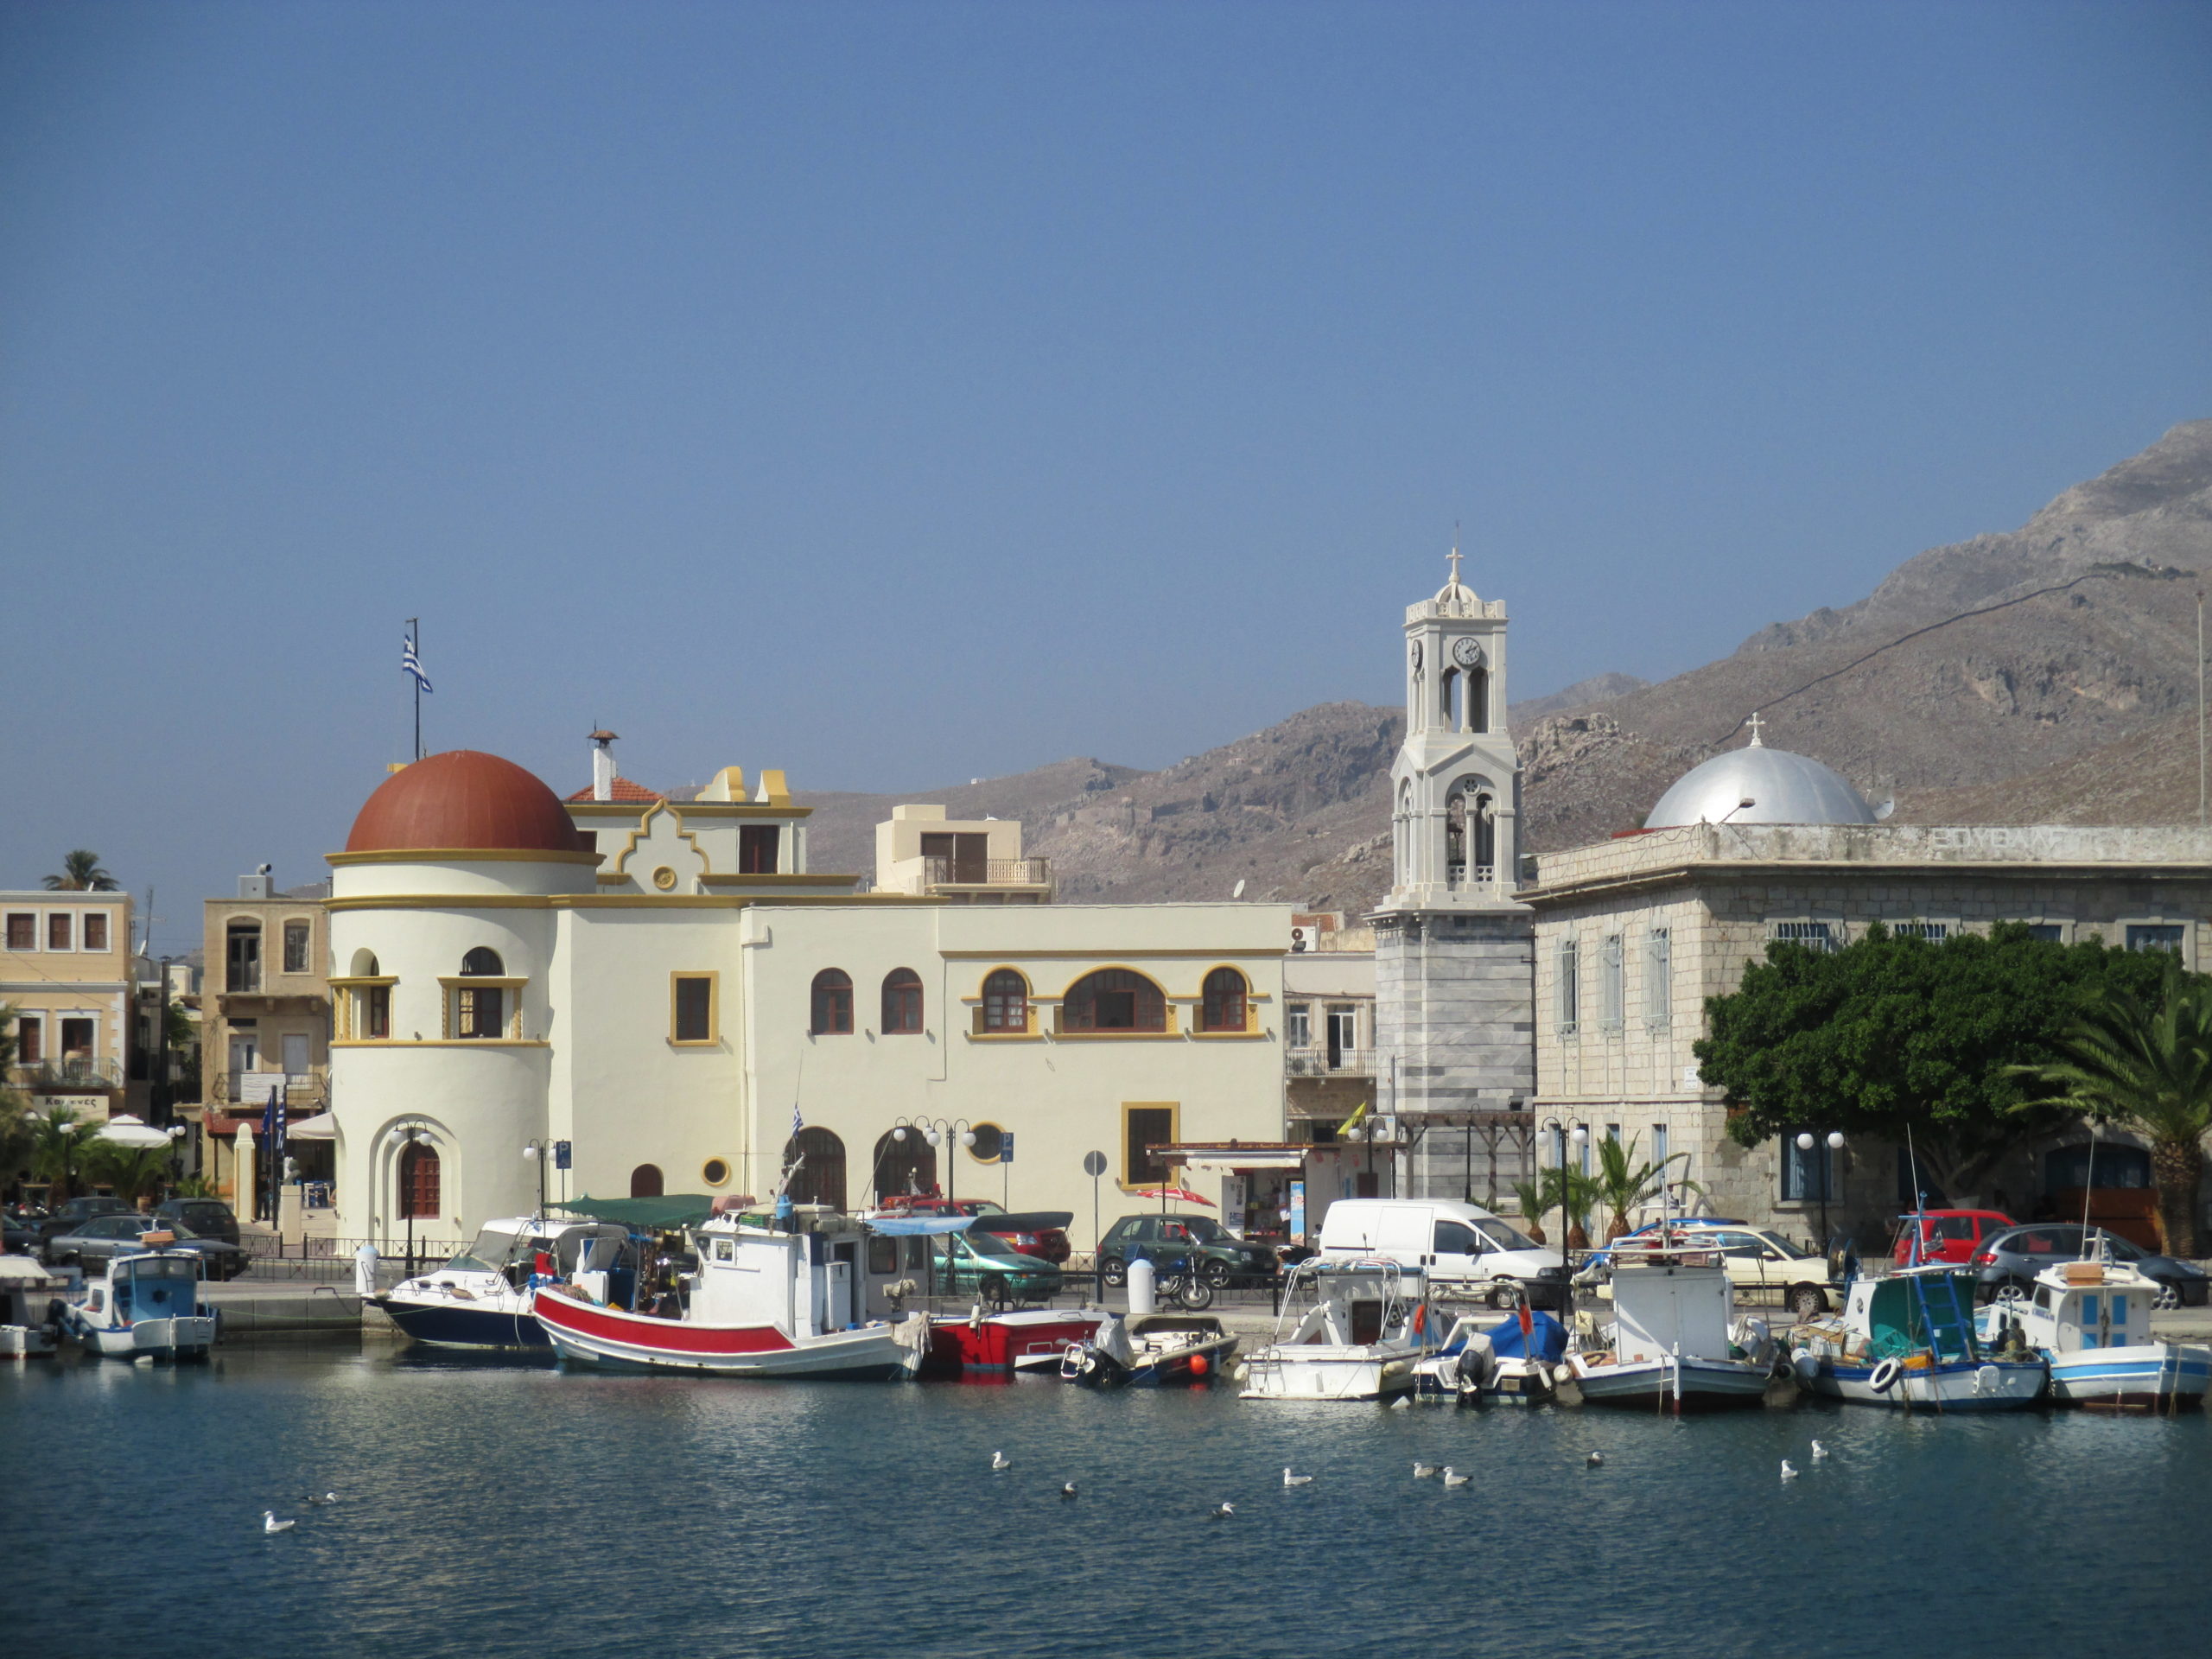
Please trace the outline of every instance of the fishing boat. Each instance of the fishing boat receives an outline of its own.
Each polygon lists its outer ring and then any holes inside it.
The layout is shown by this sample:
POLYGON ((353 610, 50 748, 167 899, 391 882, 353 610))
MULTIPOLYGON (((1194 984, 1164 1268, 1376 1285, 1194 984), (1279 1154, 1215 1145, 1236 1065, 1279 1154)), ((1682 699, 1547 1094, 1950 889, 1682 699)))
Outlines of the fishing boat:
POLYGON ((152 1248, 111 1258, 99 1275, 88 1281, 79 1294, 62 1302, 61 1325, 89 1353, 104 1357, 174 1359, 204 1357, 216 1340, 219 1325, 214 1310, 200 1298, 206 1260, 199 1252, 161 1248, 173 1241, 173 1234, 149 1233, 141 1241, 152 1248))
POLYGON ((2056 1264, 2036 1274, 2030 1294, 2004 1295, 1983 1310, 1980 1334, 1986 1346, 2023 1345, 2039 1353, 2049 1366, 2051 1396, 2056 1403, 2113 1409, 2170 1410, 2201 1407, 2212 1378, 2212 1347, 2153 1338, 2150 1317, 2160 1287, 2134 1267, 2113 1261, 2100 1232, 2093 1259, 2056 1264))
POLYGON ((1853 1402, 1952 1411, 2021 1408, 2036 1402, 2046 1388, 2049 1370, 2043 1357, 2024 1344, 2006 1350, 1985 1349, 1970 1315, 1973 1278, 1944 1263, 1853 1279, 1841 1310, 1798 1324, 1790 1333, 1791 1368, 1808 1391, 1853 1402))
POLYGON ((22 1357, 54 1353, 57 1345, 58 1322, 53 1312, 54 1304, 65 1289, 65 1280, 29 1255, 0 1255, 0 1358, 22 1357))
POLYGON ((635 1269, 626 1228, 590 1220, 539 1217, 486 1221, 472 1243, 442 1265, 370 1299, 409 1340, 430 1347, 482 1351, 551 1351, 550 1340, 530 1312, 537 1291, 543 1285, 585 1275, 601 1301, 626 1306, 633 1300, 635 1269))
POLYGON ((901 1314, 896 1306, 912 1282, 891 1279, 900 1268, 899 1251, 870 1233, 944 1230, 968 1225, 969 1217, 864 1223, 823 1205, 795 1205, 780 1198, 774 1211, 719 1215, 692 1230, 699 1268, 647 1312, 617 1306, 582 1281, 540 1286, 531 1313, 563 1361, 597 1366, 765 1378, 906 1379, 916 1376, 929 1345, 929 1322, 922 1313, 901 1314))
POLYGON ((1154 1313, 1126 1321, 1109 1315, 1090 1339, 1068 1344, 1060 1359, 1059 1376, 1083 1386, 1103 1389, 1211 1382, 1230 1363, 1236 1351, 1239 1339, 1211 1314, 1154 1313))
POLYGON ((1252 1354, 1243 1368, 1242 1397, 1253 1400, 1371 1401, 1410 1392, 1416 1387, 1415 1369, 1432 1350, 1426 1338, 1425 1276, 1389 1260, 1351 1257, 1317 1257, 1294 1265, 1286 1281, 1281 1313, 1271 1343, 1252 1354))
POLYGON ((925 1375, 1014 1375, 1022 1371, 1049 1372, 1058 1370, 1069 1346, 1091 1341, 1108 1315, 1098 1310, 1033 1308, 990 1312, 978 1302, 969 1315, 944 1315, 931 1319, 929 1347, 924 1367, 925 1375))
POLYGON ((1618 1241, 1610 1261, 1612 1315, 1597 1344, 1572 1355, 1567 1363, 1586 1402, 1674 1414, 1759 1406, 1775 1369, 1777 1348, 1763 1320, 1737 1325, 1732 1281, 1717 1251, 1688 1247, 1662 1233, 1618 1241))

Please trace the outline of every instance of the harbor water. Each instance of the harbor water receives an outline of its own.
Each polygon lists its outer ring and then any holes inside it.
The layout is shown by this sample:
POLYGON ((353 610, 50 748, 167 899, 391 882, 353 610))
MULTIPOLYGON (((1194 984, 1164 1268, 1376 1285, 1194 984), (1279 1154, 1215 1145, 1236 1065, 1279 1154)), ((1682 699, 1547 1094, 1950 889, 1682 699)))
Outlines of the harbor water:
POLYGON ((1061 1384, 753 1384, 589 1373, 310 1346, 227 1350, 201 1366, 42 1361, 0 1368, 0 1565, 8 1653, 207 1656, 938 1656, 1301 1654, 1667 1655, 2202 1651, 2211 1603, 2201 1551, 2212 1529, 2212 1427, 2201 1414, 2164 1420, 2038 1413, 1942 1419, 1820 1406, 1680 1421, 1609 1413, 1251 1404, 1228 1389, 1096 1394, 1061 1384), (1412 1475, 1416 1460, 1471 1475, 1459 1489, 1412 1475), (298 1524, 265 1535, 266 1509, 298 1524), (1285 1465, 1315 1480, 1286 1489, 1285 1465))

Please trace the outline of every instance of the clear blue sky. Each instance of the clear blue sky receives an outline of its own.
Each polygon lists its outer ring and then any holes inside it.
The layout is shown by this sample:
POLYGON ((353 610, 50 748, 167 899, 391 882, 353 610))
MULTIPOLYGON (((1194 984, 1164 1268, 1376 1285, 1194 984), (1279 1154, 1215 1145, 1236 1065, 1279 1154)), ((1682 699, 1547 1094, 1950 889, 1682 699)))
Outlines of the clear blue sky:
POLYGON ((1398 607, 1434 586, 1457 518, 1477 588, 1512 606, 1516 696, 1616 668, 1657 677, 1713 658, 1768 621, 1850 601, 1920 548, 2016 524, 2055 493, 2212 407, 2212 6, 2126 5, 37 4, 0 10, 0 559, 9 620, 0 887, 35 883, 71 846, 91 845, 135 888, 160 884, 161 944, 196 938, 198 902, 264 858, 306 881, 408 737, 400 620, 423 616, 430 746, 486 747, 576 787, 594 723, 620 730, 626 772, 663 785, 779 765, 798 787, 914 789, 1079 754, 1159 766, 1329 698, 1395 698, 1398 607))

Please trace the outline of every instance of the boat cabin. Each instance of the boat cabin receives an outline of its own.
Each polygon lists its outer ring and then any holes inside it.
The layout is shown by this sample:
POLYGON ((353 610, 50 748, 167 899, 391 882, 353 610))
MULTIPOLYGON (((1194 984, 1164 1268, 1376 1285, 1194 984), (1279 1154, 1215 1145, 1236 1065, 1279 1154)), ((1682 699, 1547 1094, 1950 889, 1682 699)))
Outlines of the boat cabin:
POLYGON ((1613 1309, 1611 1346, 1617 1362, 1624 1364, 1672 1357, 1727 1357, 1730 1354, 1733 1286, 1720 1265, 1684 1265, 1677 1262, 1644 1261, 1631 1255, 1616 1263, 1611 1286, 1613 1309))
POLYGON ((2150 1319, 2158 1286, 2128 1268, 2093 1262, 2067 1262, 2037 1275, 2032 1293, 2018 1313, 2029 1343, 2056 1353, 2140 1345, 2152 1341, 2150 1319))
POLYGON ((1807 1331, 1839 1324, 1848 1335, 1841 1347, 1849 1354, 1884 1357, 1924 1351, 1946 1363, 1978 1359, 1972 1325, 1974 1281, 1961 1274, 1932 1266, 1853 1280, 1840 1319, 1808 1321, 1807 1331))
POLYGON ((796 1340, 900 1316, 895 1303, 917 1287, 903 1275, 904 1244, 928 1243, 878 1235, 858 1219, 823 1205, 798 1205, 780 1222, 771 1213, 757 1211, 716 1217, 693 1230, 699 1263, 690 1300, 689 1318, 708 1325, 774 1325, 796 1340))
POLYGON ((1319 1345, 1354 1347, 1417 1341, 1413 1322, 1426 1285, 1418 1270, 1409 1274, 1395 1262, 1317 1258, 1296 1265, 1284 1292, 1284 1315, 1287 1319, 1300 1300, 1310 1301, 1287 1334, 1278 1337, 1278 1345, 1319 1345))

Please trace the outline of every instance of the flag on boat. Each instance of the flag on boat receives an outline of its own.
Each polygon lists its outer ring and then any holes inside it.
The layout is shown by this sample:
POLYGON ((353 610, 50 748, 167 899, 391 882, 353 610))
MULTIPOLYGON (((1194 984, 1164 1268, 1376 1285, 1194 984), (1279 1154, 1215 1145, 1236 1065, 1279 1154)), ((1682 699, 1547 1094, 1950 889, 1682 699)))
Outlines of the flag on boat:
POLYGON ((404 636, 403 670, 412 677, 423 692, 430 693, 433 690, 421 665, 415 639, 411 635, 404 636))

